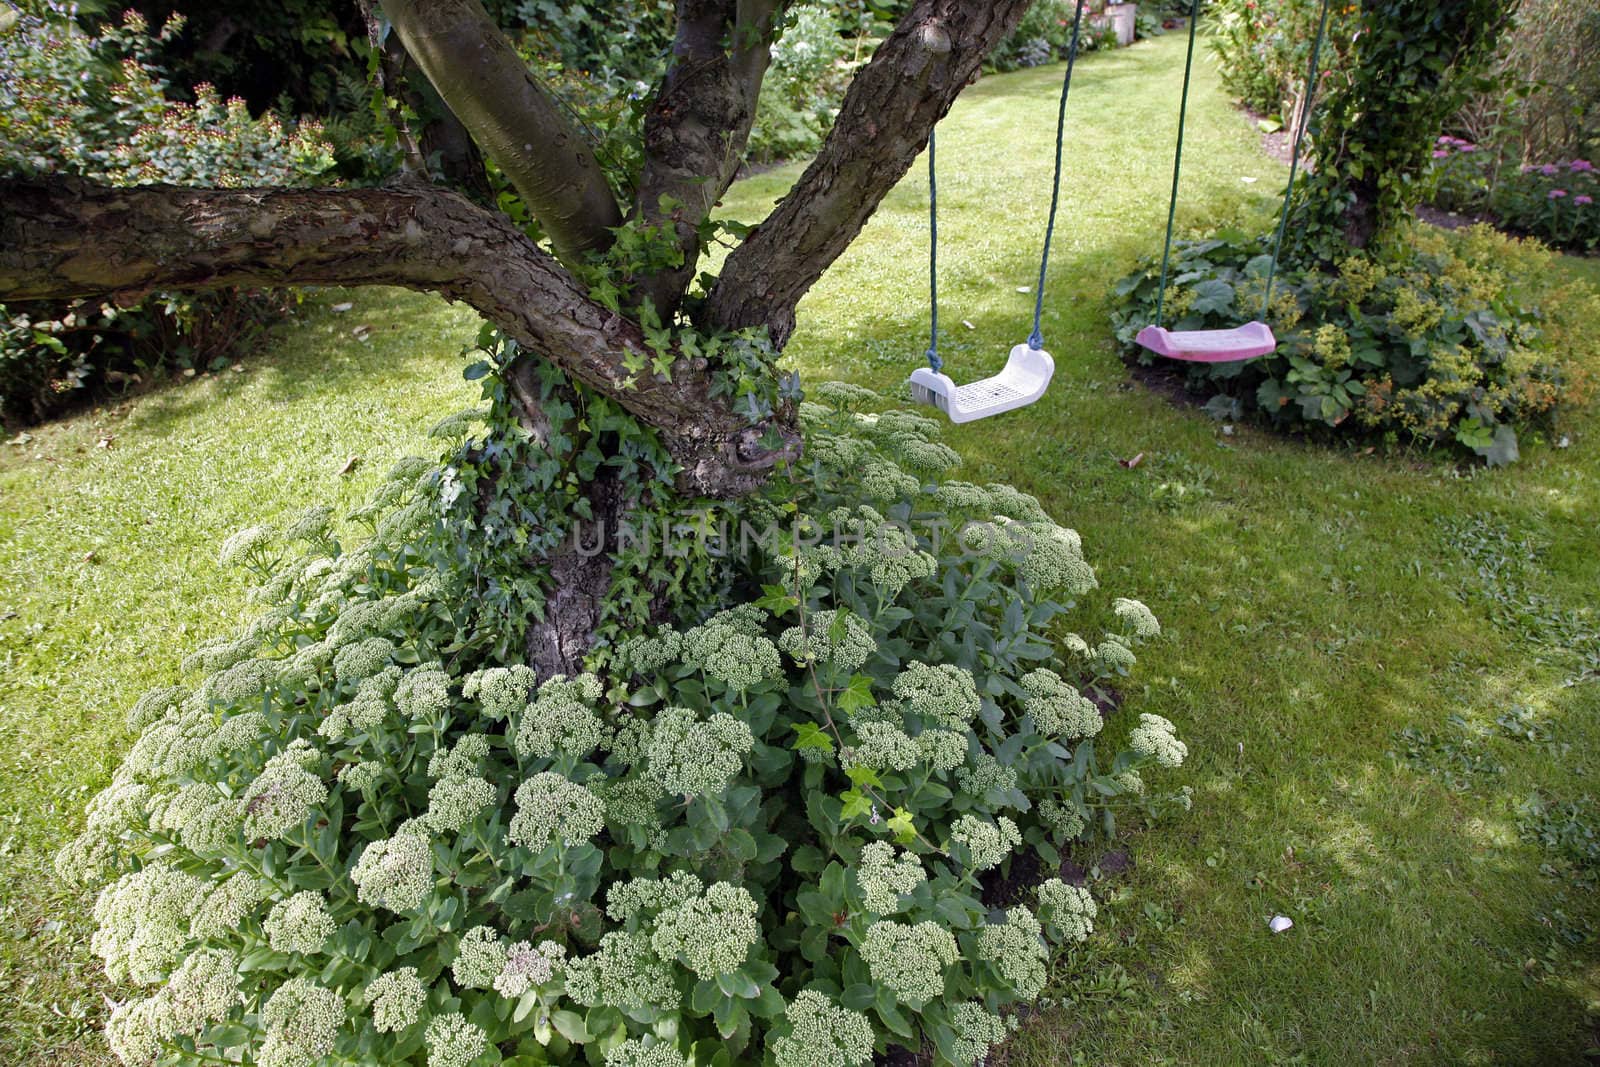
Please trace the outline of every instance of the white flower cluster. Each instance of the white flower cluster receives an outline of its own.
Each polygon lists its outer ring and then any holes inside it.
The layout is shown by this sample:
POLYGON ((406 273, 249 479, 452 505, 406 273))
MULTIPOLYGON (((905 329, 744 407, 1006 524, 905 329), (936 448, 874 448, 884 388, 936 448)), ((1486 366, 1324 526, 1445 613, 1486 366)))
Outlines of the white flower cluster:
POLYGON ((484 716, 492 720, 506 719, 526 705, 529 693, 538 679, 530 667, 520 664, 507 668, 490 668, 478 671, 468 676, 463 683, 463 698, 476 699, 484 716))
POLYGON ((866 663, 877 648, 868 625, 854 613, 823 610, 811 614, 804 628, 797 626, 785 630, 779 637, 777 645, 800 665, 816 662, 833 666, 844 672, 853 672, 866 663))
POLYGON ((951 829, 951 840, 966 846, 973 871, 983 871, 998 866, 1021 840, 1020 831, 1013 821, 1003 815, 992 823, 969 813, 956 820, 951 829))
POLYGON ((1126 676, 1137 662, 1133 651, 1115 635, 1108 635, 1107 639, 1094 648, 1090 656, 1090 666, 1100 676, 1122 675, 1126 676))
POLYGON ((1041 820, 1052 829, 1059 841, 1076 839, 1086 827, 1086 822, 1082 814, 1075 808, 1052 797, 1047 797, 1040 801, 1037 809, 1041 820))
POLYGON ((928 878, 917 856, 909 852, 902 852, 897 859, 893 845, 882 841, 873 841, 863 848, 856 871, 856 876, 867 910, 880 915, 888 915, 901 910, 900 898, 915 891, 928 878))
POLYGON ((153 862, 137 871, 123 876, 100 891, 93 911, 97 928, 91 939, 91 949, 104 960, 107 974, 112 981, 150 985, 165 977, 167 969, 181 957, 189 936, 190 921, 205 898, 206 881, 161 862, 153 862))
POLYGON ((242 529, 230 535, 223 542, 217 559, 222 566, 232 566, 236 564, 251 565, 274 541, 276 536, 274 531, 270 526, 258 525, 242 529))
POLYGON ((952 480, 934 486, 931 491, 936 502, 943 508, 956 511, 967 510, 989 513, 995 510, 991 496, 987 491, 976 485, 958 480, 952 480))
POLYGON ((1180 767, 1187 755, 1187 746, 1175 737, 1175 726, 1162 716, 1145 713, 1139 716, 1139 722, 1130 733, 1129 740, 1130 748, 1141 757, 1153 760, 1158 766, 1169 768, 1180 767))
POLYGON ((1019 906, 1008 909, 1006 923, 986 926, 978 937, 978 953, 980 958, 992 962, 1000 976, 1024 999, 1032 1000, 1043 990, 1047 977, 1047 947, 1042 938, 1042 928, 1037 918, 1027 908, 1019 906))
POLYGON ((672 628, 663 628, 654 636, 637 636, 626 641, 618 648, 618 665, 625 674, 650 677, 669 663, 677 661, 683 652, 683 635, 672 628))
POLYGON ((1160 635, 1162 629, 1157 619, 1148 607, 1138 600, 1120 597, 1113 601, 1113 612, 1124 624, 1133 637, 1143 640, 1151 639, 1160 635))
POLYGON ((777 647, 758 630, 727 612, 723 612, 684 634, 684 662, 719 680, 732 689, 743 691, 779 675, 783 668, 777 647))
POLYGON ((427 990, 420 981, 415 967, 406 967, 380 975, 367 986, 365 996, 370 1008, 374 1026, 380 1032, 400 1032, 415 1024, 427 998, 427 990))
POLYGON ((266 1035, 256 1058, 260 1067, 309 1067, 332 1052, 338 1033, 346 1018, 343 999, 339 994, 302 977, 295 977, 280 985, 263 1005, 260 1015, 261 1030, 266 1035))
POLYGON ((960 767, 966 762, 969 744, 968 732, 934 727, 924 730, 916 738, 919 747, 921 760, 936 770, 946 772, 960 767))
POLYGON ((283 537, 286 542, 316 542, 325 540, 330 530, 334 513, 331 507, 324 505, 314 505, 307 508, 285 529, 283 537))
POLYGON ((237 837, 244 818, 236 802, 210 782, 194 782, 179 789, 177 793, 162 801, 153 801, 149 811, 151 827, 173 832, 183 846, 197 853, 212 854, 223 852, 237 837))
POLYGON ((429 838, 418 832, 400 832, 389 838, 368 843, 349 875, 358 888, 358 899, 365 903, 399 912, 411 911, 420 905, 433 887, 433 856, 429 838))
POLYGON ((321 952, 328 938, 332 936, 337 927, 327 908, 321 892, 306 890, 290 896, 273 905, 263 926, 273 951, 309 955, 321 952))
POLYGON ((640 776, 617 779, 593 778, 586 785, 604 801, 606 820, 615 827, 640 826, 650 829, 657 829, 662 825, 657 803, 668 795, 665 790, 654 778, 640 776))
POLYGON ((743 759, 754 747, 754 738, 749 726, 725 713, 715 713, 703 724, 694 710, 680 707, 667 707, 658 714, 652 726, 650 742, 647 749, 647 772, 672 795, 720 794, 743 767, 743 759))
POLYGON ((991 509, 1000 515, 1018 521, 1032 523, 1050 523, 1050 518, 1036 498, 1006 484, 992 483, 984 487, 989 495, 991 509))
POLYGON ((1076 531, 1045 521, 1028 523, 1021 539, 1026 549, 1017 571, 1033 588, 1043 591, 1061 590, 1072 596, 1080 596, 1097 587, 1098 583, 1092 569, 1083 558, 1080 538, 1076 531))
POLYGON ((654 954, 648 937, 643 933, 617 930, 602 937, 598 953, 568 961, 565 974, 567 994, 580 1005, 591 1006, 606 1004, 628 1012, 650 1006, 666 1012, 679 1005, 680 997, 669 968, 654 954))
POLYGON ((1036 729, 1043 736, 1071 740, 1095 736, 1101 730, 1102 720, 1095 705, 1053 671, 1041 668, 1028 672, 1019 681, 1029 695, 1022 702, 1024 712, 1031 715, 1036 729))
POLYGON ((190 925, 191 936, 204 940, 221 940, 233 936, 243 922, 254 915, 261 904, 271 895, 272 887, 267 883, 246 872, 238 872, 219 884, 214 884, 204 901, 195 912, 190 925))
POLYGON ((434 664, 409 670, 399 681, 394 693, 394 701, 401 714, 415 722, 427 722, 444 715, 451 708, 452 700, 449 690, 451 680, 449 674, 434 664))
POLYGON ((518 941, 507 948, 506 961, 499 975, 494 978, 493 987, 501 995, 508 998, 518 998, 530 990, 550 982, 565 959, 566 949, 553 941, 545 940, 535 947, 528 941, 518 941))
POLYGON ((614 883, 608 891, 606 911, 610 918, 618 922, 626 922, 663 909, 676 907, 700 895, 705 887, 703 881, 693 874, 685 871, 676 871, 661 879, 637 877, 625 882, 614 883))
POLYGON ((791 1033, 776 1039, 771 1045, 776 1067, 852 1067, 869 1062, 873 1051, 873 1029, 866 1015, 839 1006, 821 992, 807 989, 797 994, 786 1009, 785 1016, 791 1027, 791 1033))
POLYGON ((861 957, 867 963, 874 982, 891 990, 899 1000, 915 1008, 942 995, 945 987, 945 971, 959 960, 959 951, 954 938, 949 930, 931 920, 911 925, 880 919, 870 926, 860 948, 861 957))
POLYGON ((1046 925, 1064 941, 1083 941, 1093 932, 1093 920, 1097 914, 1097 907, 1087 888, 1069 885, 1056 878, 1051 878, 1038 887, 1039 912, 1046 925))
POLYGON ((628 1039, 605 1052, 604 1067, 686 1067, 693 1062, 687 1059, 671 1042, 653 1038, 628 1039))
POLYGON ((428 808, 422 820, 430 829, 438 833, 459 831, 495 802, 499 794, 494 785, 481 777, 452 775, 440 779, 430 788, 428 808))
POLYGON ((946 729, 963 733, 981 709, 981 703, 972 674, 967 670, 948 664, 933 665, 913 661, 894 679, 893 690, 907 711, 946 729))
POLYGON ((339 771, 337 777, 338 781, 351 790, 364 793, 371 791, 383 777, 386 765, 377 759, 344 765, 339 771))
POLYGON ((341 741, 352 734, 374 730, 384 722, 389 712, 388 698, 395 692, 400 680, 401 673, 398 667, 390 666, 359 681, 355 695, 350 701, 332 708, 318 726, 318 734, 333 742, 341 741))
POLYGON ((889 503, 914 495, 921 489, 921 483, 919 479, 901 469, 899 465, 882 456, 867 453, 860 461, 853 472, 859 480, 862 492, 869 499, 880 502, 889 503))
POLYGON ((980 1002, 965 1002, 956 1006, 951 1015, 951 1023, 956 1032, 954 1051, 958 1063, 964 1067, 981 1062, 988 1054, 991 1048, 1005 1038, 1007 1028, 1004 1020, 999 1016, 990 1012, 980 1002))
POLYGON ((244 816, 244 831, 249 838, 277 839, 305 822, 315 807, 327 800, 328 790, 320 776, 308 769, 320 763, 321 754, 302 739, 294 741, 282 751, 268 759, 261 772, 242 794, 239 803, 244 816))
POLYGON ((457 985, 466 989, 486 989, 491 987, 506 965, 508 954, 496 931, 490 926, 478 926, 466 932, 459 940, 452 966, 452 975, 457 985))
POLYGON ((971 765, 958 770, 956 776, 963 791, 975 797, 983 797, 992 790, 1012 791, 1017 787, 1018 775, 1015 769, 1001 765, 993 756, 986 752, 981 752, 972 758, 971 765))
POLYGON ((665 909, 657 916, 650 943, 654 952, 664 960, 678 960, 703 981, 734 971, 745 961, 751 947, 759 938, 758 905, 748 891, 725 882, 718 882, 707 888, 704 894, 665 909))
POLYGON ((482 734, 467 734, 460 737, 452 748, 440 747, 430 758, 427 770, 428 776, 438 779, 457 777, 468 777, 477 775, 482 761, 488 756, 491 746, 490 737, 482 734))
POLYGON ((911 532, 891 523, 876 509, 863 505, 855 509, 835 508, 827 517, 836 546, 826 545, 814 549, 818 559, 831 569, 848 568, 867 571, 872 584, 885 600, 896 598, 911 582, 933 576, 937 568, 937 560, 921 548, 916 538, 911 532))
POLYGON ((842 754, 846 767, 858 766, 879 770, 908 770, 919 762, 922 756, 922 747, 894 723, 882 721, 865 721, 855 724, 856 742, 842 754))
POLYGON ((538 852, 557 839, 569 844, 590 840, 600 832, 604 824, 604 803, 593 792, 555 772, 541 772, 520 784, 514 796, 518 811, 511 821, 507 836, 512 843, 538 852))
POLYGON ((172 1035, 164 997, 158 996, 125 1002, 114 1009, 106 1024, 106 1037, 110 1049, 126 1067, 151 1067, 164 1051, 164 1045, 172 1035))
POLYGON ((601 698, 603 688, 598 677, 586 673, 572 679, 556 675, 540 685, 537 696, 521 714, 514 744, 519 755, 549 758, 559 753, 577 757, 585 756, 602 742, 605 732, 603 722, 593 709, 593 703, 601 698))
POLYGON ((237 987, 238 957, 233 953, 209 948, 193 952, 170 977, 168 984, 152 997, 118 1006, 107 1024, 107 1036, 113 1052, 129 1067, 144 1067, 159 1058, 163 1044, 176 1035, 197 1035, 206 1025, 225 1019, 242 1000, 237 987))
POLYGON ((425 1039, 428 1050, 428 1067, 465 1067, 479 1057, 488 1047, 487 1035, 480 1027, 470 1022, 458 1011, 435 1016, 430 1022, 425 1033, 425 1039))

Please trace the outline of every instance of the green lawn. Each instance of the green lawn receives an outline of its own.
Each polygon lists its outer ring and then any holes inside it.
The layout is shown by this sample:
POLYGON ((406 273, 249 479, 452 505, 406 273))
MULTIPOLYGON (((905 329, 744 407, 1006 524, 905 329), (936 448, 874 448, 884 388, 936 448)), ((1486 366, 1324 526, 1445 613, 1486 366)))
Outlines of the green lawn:
MULTIPOLYGON (((1130 702, 1178 722, 1192 758, 1170 781, 1195 788, 1194 812, 1128 837, 1134 870, 1098 884, 1106 906, 1095 938, 1060 962, 1054 995, 1063 998, 1010 1044, 1009 1063, 1562 1063, 1583 1057, 1600 1004, 1590 833, 1600 834, 1590 783, 1600 750, 1600 681, 1583 681, 1574 648, 1600 648, 1595 518, 1600 512, 1600 422, 1591 409, 1561 427, 1571 446, 1525 441, 1523 463, 1509 470, 1464 472, 1437 457, 1315 447, 1217 423, 1133 386, 1109 345, 1102 302, 1107 284, 1160 242, 1183 43, 1174 36, 1082 63, 1069 117, 1067 174, 1044 329, 1059 372, 1045 400, 1021 413, 951 432, 972 481, 1014 481, 1079 530, 1105 585, 1152 605, 1168 635, 1142 655, 1130 702), (1293 917, 1295 929, 1274 937, 1265 924, 1275 912, 1293 917)), ((456 371, 474 318, 429 297, 370 290, 341 315, 320 295, 246 368, 41 429, 0 452, 0 1064, 104 1063, 102 984, 88 950, 87 902, 55 886, 49 862, 129 740, 121 714, 143 688, 173 679, 183 651, 244 615, 243 586, 214 563, 219 539, 237 526, 280 519, 317 500, 352 504, 394 458, 420 448, 430 423, 475 397, 456 371)), ((959 379, 990 373, 1027 331, 1048 188, 1058 69, 987 78, 969 91, 941 131, 941 286, 947 367, 959 379)), ((788 356, 803 373, 894 389, 926 348, 925 176, 919 171, 891 195, 859 241, 808 297, 788 356)), ((1282 174, 1203 68, 1189 120, 1193 147, 1179 224, 1267 223, 1282 174)), ((726 213, 753 222, 797 171, 786 167, 739 185, 726 213)), ((1563 269, 1600 284, 1600 262, 1565 260, 1563 269)))

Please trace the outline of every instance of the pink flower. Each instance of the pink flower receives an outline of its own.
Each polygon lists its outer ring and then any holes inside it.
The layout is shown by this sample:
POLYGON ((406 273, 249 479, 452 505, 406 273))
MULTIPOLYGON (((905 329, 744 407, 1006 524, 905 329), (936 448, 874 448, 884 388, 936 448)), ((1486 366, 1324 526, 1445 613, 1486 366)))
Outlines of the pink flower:
POLYGON ((1587 205, 1593 203, 1593 198, 1588 195, 1579 195, 1574 198, 1574 204, 1587 205))
POLYGON ((1440 159, 1447 158, 1450 154, 1448 150, 1444 150, 1434 150, 1431 154, 1433 159, 1440 159))
POLYGON ((1520 168, 1522 174, 1526 174, 1531 173, 1535 169, 1533 165, 1529 164, 1525 164, 1520 168))
POLYGON ((1590 162, 1586 160, 1572 160, 1569 165, 1569 169, 1573 172, 1577 173, 1593 171, 1595 166, 1590 162))
POLYGON ((1478 146, 1472 143, 1462 141, 1457 142, 1460 151, 1465 152, 1475 152, 1478 146))
POLYGON ((1559 173, 1559 167, 1555 164, 1545 164, 1539 168, 1541 173, 1547 176, 1553 176, 1559 173))
POLYGON ((1437 139, 1436 143, 1441 145, 1453 143, 1453 138, 1442 135, 1437 139))
POLYGON ((1548 198, 1552 200, 1563 198, 1568 195, 1566 190, 1562 189, 1551 189, 1548 194, 1548 198))

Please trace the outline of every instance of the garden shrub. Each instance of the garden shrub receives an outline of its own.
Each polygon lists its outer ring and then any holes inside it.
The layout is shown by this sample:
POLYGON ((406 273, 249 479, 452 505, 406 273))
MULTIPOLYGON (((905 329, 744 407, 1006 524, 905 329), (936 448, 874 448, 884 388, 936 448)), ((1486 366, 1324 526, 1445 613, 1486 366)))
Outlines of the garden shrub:
MULTIPOLYGON (((64 8, 47 6, 38 14, 24 14, 0 39, 0 176, 75 175, 119 186, 158 182, 213 187, 308 184, 333 164, 331 152, 314 123, 290 128, 270 113, 255 119, 238 99, 223 102, 207 85, 196 86, 193 101, 182 101, 152 58, 156 46, 182 32, 182 19, 174 19, 154 34, 138 15, 130 13, 120 25, 90 35, 79 29, 64 8)), ((289 306, 281 293, 243 291, 209 296, 160 295, 128 309, 97 303, 46 302, 0 309, 0 415, 9 423, 38 421, 80 396, 170 368, 197 369, 219 366, 238 356, 264 323, 289 306)))
POLYGON ((1594 252, 1600 245, 1600 180, 1591 161, 1579 160, 1523 166, 1518 172, 1502 179, 1495 192, 1491 203, 1504 227, 1535 236, 1557 247, 1578 252, 1594 252))
MULTIPOLYGON (((994 909, 983 903, 983 878, 1005 873, 1022 849, 1055 863, 1068 843, 1111 823, 1113 809, 1188 804, 1187 791, 1162 797, 1143 775, 1184 761, 1171 722, 1150 714, 1104 721, 1095 702, 1135 667, 1135 648, 1161 629, 1142 603, 1103 597, 1076 535, 1015 489, 944 480, 955 459, 932 423, 852 386, 827 385, 805 406, 809 459, 738 510, 739 520, 790 532, 752 539, 750 551, 687 549, 721 573, 720 596, 673 602, 683 621, 630 633, 587 674, 537 680, 473 606, 477 577, 453 559, 449 492, 491 449, 470 438, 438 462, 402 461, 360 514, 366 538, 340 535, 318 508, 281 533, 254 527, 227 540, 222 557, 256 573, 262 614, 235 636, 206 642, 186 662, 187 680, 138 699, 129 716, 138 739, 57 868, 99 889, 93 946, 113 979, 134 988, 109 1021, 111 1046, 128 1065, 212 1060, 287 1067, 323 1062, 464 1064, 862 1064, 892 1044, 935 1049, 941 1062, 974 1064, 1007 1032, 1006 1010, 1035 1000, 1048 981, 1051 946, 1088 937, 1097 910, 1088 892, 1053 878, 994 909)), ((486 436, 514 425, 492 375, 486 436)), ((480 421, 448 419, 438 432, 457 437, 480 421)))
MULTIPOLYGON (((1264 115, 1275 115, 1305 79, 1322 0, 1216 0, 1202 11, 1200 31, 1207 36, 1208 47, 1218 61, 1218 70, 1225 88, 1248 107, 1264 115)), ((1341 30, 1341 21, 1349 13, 1342 11, 1331 15, 1320 67, 1326 72, 1337 72, 1347 63, 1348 33, 1341 30)))
MULTIPOLYGON (((1267 320, 1279 340, 1275 353, 1245 363, 1183 364, 1190 389, 1212 396, 1207 409, 1229 417, 1251 411, 1276 428, 1377 433, 1433 445, 1460 446, 1496 465, 1516 459, 1518 429, 1542 425, 1560 405, 1581 403, 1589 392, 1583 357, 1594 349, 1574 326, 1597 312, 1593 294, 1535 290, 1553 255, 1536 243, 1508 238, 1481 224, 1456 236, 1418 224, 1403 234, 1402 252, 1351 254, 1328 270, 1279 268, 1267 320)), ((1230 231, 1210 239, 1175 242, 1163 326, 1182 330, 1227 328, 1262 316, 1270 242, 1230 231)), ((1115 286, 1113 321, 1127 356, 1150 364, 1154 359, 1133 343, 1139 328, 1155 320, 1160 262, 1153 258, 1115 286)))
MULTIPOLYGON (((994 48, 984 62, 987 69, 1002 72, 1043 65, 1065 58, 1071 46, 1072 28, 1076 5, 1075 0, 1037 0, 1028 9, 1012 34, 994 48)), ((1086 10, 1080 33, 1079 52, 1116 47, 1116 36, 1113 26, 1097 24, 1086 10)))
POLYGON ((805 157, 817 151, 836 115, 854 65, 844 62, 846 47, 833 12, 822 4, 798 4, 787 11, 783 30, 771 48, 771 62, 763 83, 747 149, 749 159, 765 162, 805 157))

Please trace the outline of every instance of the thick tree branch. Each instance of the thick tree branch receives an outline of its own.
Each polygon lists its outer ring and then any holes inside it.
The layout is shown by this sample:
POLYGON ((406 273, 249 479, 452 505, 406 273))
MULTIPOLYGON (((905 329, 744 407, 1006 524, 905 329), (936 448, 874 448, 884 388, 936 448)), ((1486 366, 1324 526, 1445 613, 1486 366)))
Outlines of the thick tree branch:
POLYGON ((673 62, 644 120, 645 163, 637 189, 634 213, 651 224, 672 226, 685 260, 680 268, 660 273, 644 283, 640 296, 651 301, 666 320, 694 276, 699 245, 698 229, 737 173, 752 125, 781 0, 678 0, 673 62))
POLYGON ((758 486, 775 462, 799 446, 792 424, 774 426, 783 442, 772 449, 762 443, 764 426, 751 426, 711 392, 712 382, 706 367, 679 360, 669 381, 628 373, 623 358, 648 349, 638 325, 594 302, 567 272, 501 215, 478 207, 458 194, 432 187, 359 190, 210 190, 156 186, 109 188, 61 178, 50 182, 0 180, 0 301, 112 295, 139 296, 154 290, 198 290, 257 285, 393 285, 436 292, 466 302, 524 346, 657 428, 684 470, 678 481, 685 492, 734 496, 758 486))
POLYGON ((730 330, 766 324, 779 344, 792 332, 795 305, 859 232, 887 192, 901 179, 926 143, 929 132, 979 70, 983 57, 1017 25, 1030 0, 917 0, 852 82, 838 117, 819 154, 772 214, 729 257, 710 298, 710 324, 730 330))
POLYGON ((409 54, 480 147, 501 168, 549 236, 558 255, 569 264, 581 262, 587 253, 609 247, 613 229, 622 223, 621 212, 587 137, 563 114, 477 0, 382 0, 382 7, 409 54))

